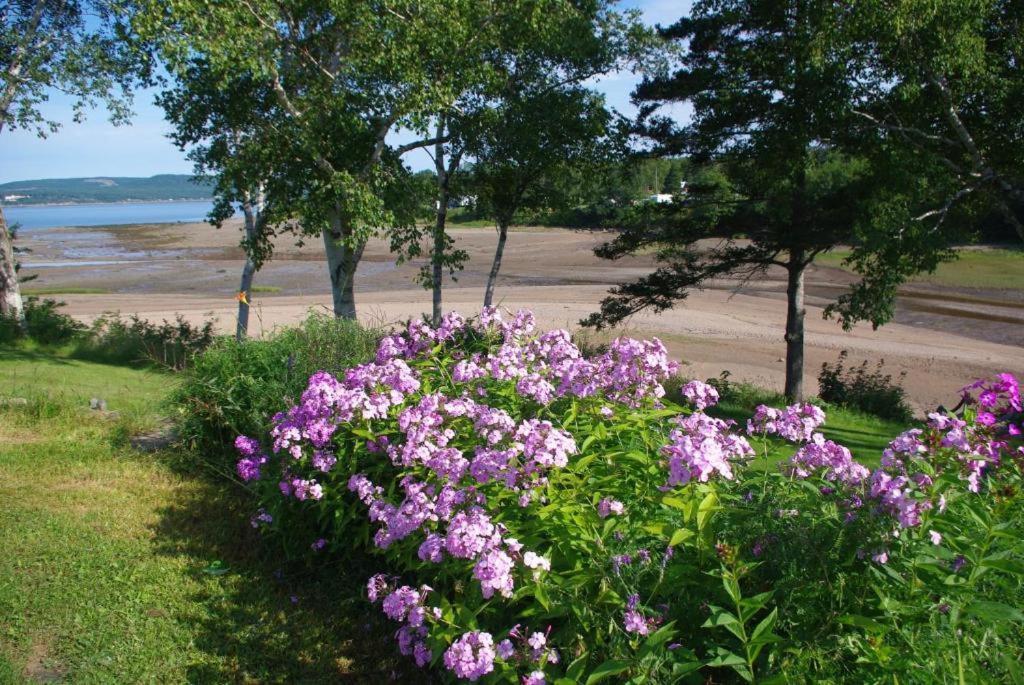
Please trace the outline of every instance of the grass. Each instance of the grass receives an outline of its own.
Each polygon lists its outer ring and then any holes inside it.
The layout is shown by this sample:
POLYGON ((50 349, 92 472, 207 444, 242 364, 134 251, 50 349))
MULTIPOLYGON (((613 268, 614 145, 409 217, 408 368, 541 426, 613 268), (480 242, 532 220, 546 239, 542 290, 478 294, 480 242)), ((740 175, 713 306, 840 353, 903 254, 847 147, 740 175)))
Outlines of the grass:
POLYGON ((264 293, 271 294, 280 293, 282 290, 282 288, 277 286, 261 285, 255 285, 250 289, 254 293, 264 293))
MULTIPOLYGON (((847 447, 855 459, 870 467, 877 466, 882 452, 892 439, 907 429, 907 425, 885 420, 846 408, 824 405, 827 418, 820 431, 827 438, 847 447)), ((734 420, 742 426, 753 413, 758 403, 778 407, 785 406, 785 399, 779 395, 741 384, 733 384, 734 392, 708 413, 720 417, 734 420)), ((772 440, 769 455, 772 464, 787 459, 797 450, 795 446, 784 442, 772 440)), ((823 404, 816 400, 815 404, 823 404)))
POLYGON ((352 558, 319 574, 287 565, 259 544, 248 522, 251 507, 242 491, 209 480, 172 452, 140 453, 128 446, 125 436, 159 426, 161 401, 176 379, 158 372, 84 362, 29 348, 0 348, 0 387, 4 396, 26 398, 27 404, 0 407, 0 546, 17 552, 0 555, 0 683, 55 681, 82 683, 133 682, 379 682, 405 666, 392 655, 389 626, 365 611, 361 587, 370 572, 368 562, 352 558), (88 410, 88 399, 99 395, 108 402, 108 414, 88 410))
POLYGON ((94 295, 111 294, 111 290, 102 288, 67 286, 50 286, 48 287, 30 287, 22 288, 22 295, 27 296, 75 295, 94 295))
MULTIPOLYGON (((1024 289, 1024 249, 983 247, 985 248, 963 248, 958 251, 958 260, 941 264, 934 273, 917 275, 912 281, 954 287, 1013 289, 1024 289)), ((847 250, 836 250, 817 257, 816 264, 845 268, 841 262, 851 253, 847 250)))

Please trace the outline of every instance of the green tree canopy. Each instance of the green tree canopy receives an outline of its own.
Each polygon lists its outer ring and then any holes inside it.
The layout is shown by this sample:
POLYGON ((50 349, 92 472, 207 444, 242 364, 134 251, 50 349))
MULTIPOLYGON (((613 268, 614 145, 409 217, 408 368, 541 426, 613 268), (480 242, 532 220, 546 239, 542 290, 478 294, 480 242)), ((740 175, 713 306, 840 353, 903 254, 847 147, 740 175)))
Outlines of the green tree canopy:
MULTIPOLYGON (((36 132, 42 138, 59 130, 61 122, 47 117, 41 108, 55 90, 70 98, 75 123, 81 121, 90 107, 104 105, 114 123, 124 123, 130 115, 131 87, 149 74, 149 64, 143 53, 136 51, 128 39, 127 8, 116 0, 10 0, 0 3, 0 131, 18 129, 36 132)), ((16 317, 24 325, 23 307, 14 262, 11 236, 0 208, 0 315, 16 317)))
MULTIPOLYGON (((804 274, 817 254, 858 240, 860 232, 876 237, 903 229, 917 200, 914 182, 908 175, 878 173, 884 164, 898 161, 884 147, 851 134, 856 116, 854 75, 862 69, 862 55, 849 32, 845 6, 824 0, 721 0, 696 2, 692 14, 662 31, 664 37, 685 46, 679 69, 670 75, 646 79, 634 95, 643 105, 644 131, 663 154, 690 153, 698 164, 714 164, 691 183, 684 205, 670 208, 642 207, 618 238, 598 250, 611 259, 653 245, 661 265, 652 275, 615 289, 586 323, 597 326, 615 323, 642 309, 664 310, 713 278, 728 275, 751 277, 774 267, 785 270, 787 283, 786 352, 786 395, 795 401, 803 395, 804 274), (660 105, 685 101, 694 107, 693 120, 684 127, 656 114, 660 105)), ((867 317, 877 326, 889 319, 895 287, 906 273, 935 262, 944 252, 936 247, 908 258, 905 245, 881 244, 858 266, 885 269, 888 260, 906 261, 897 278, 887 279, 867 274, 880 300, 852 311, 848 322, 867 317), (884 259, 877 258, 883 247, 889 251, 884 259)))
POLYGON ((401 189, 407 175, 400 157, 409 150, 448 141, 435 135, 436 117, 460 111, 464 103, 498 97, 494 86, 506 83, 512 71, 528 68, 559 75, 601 71, 627 35, 626 26, 605 0, 578 2, 555 0, 506 2, 470 0, 404 0, 397 2, 262 0, 212 5, 194 0, 145 1, 147 10, 138 24, 141 33, 155 43, 173 75, 183 74, 200 58, 224 84, 249 79, 256 91, 268 90, 273 97, 268 116, 272 124, 260 138, 275 166, 256 175, 277 177, 268 184, 267 202, 274 212, 297 219, 291 226, 305 236, 323 236, 337 315, 355 316, 353 278, 367 238, 376 231, 410 226, 414 220, 401 189), (392 144, 390 133, 400 128, 420 134, 422 138, 406 144, 392 144))

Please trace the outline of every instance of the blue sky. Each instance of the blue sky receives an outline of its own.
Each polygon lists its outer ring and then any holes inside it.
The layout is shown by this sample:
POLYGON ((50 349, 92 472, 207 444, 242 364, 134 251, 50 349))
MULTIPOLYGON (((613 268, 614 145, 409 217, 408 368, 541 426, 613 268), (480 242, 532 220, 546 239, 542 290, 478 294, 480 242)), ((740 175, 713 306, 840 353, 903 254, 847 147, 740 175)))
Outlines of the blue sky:
MULTIPOLYGON (((149 176, 161 173, 189 173, 193 166, 166 137, 168 129, 161 110, 152 103, 154 91, 142 91, 137 94, 134 109, 136 114, 130 126, 113 127, 106 119, 103 111, 91 111, 86 121, 80 124, 66 123, 57 134, 41 139, 26 131, 6 131, 0 134, 0 183, 27 179, 102 176, 149 176)), ((689 11, 693 0, 625 0, 620 6, 640 8, 647 23, 671 23, 689 11)), ((609 75, 592 83, 595 88, 605 93, 609 105, 624 112, 634 112, 628 97, 638 79, 627 73, 609 75)), ((56 93, 44 107, 44 114, 63 122, 71 122, 70 101, 56 93)), ((427 155, 421 152, 408 154, 407 163, 415 169, 431 166, 427 155)))

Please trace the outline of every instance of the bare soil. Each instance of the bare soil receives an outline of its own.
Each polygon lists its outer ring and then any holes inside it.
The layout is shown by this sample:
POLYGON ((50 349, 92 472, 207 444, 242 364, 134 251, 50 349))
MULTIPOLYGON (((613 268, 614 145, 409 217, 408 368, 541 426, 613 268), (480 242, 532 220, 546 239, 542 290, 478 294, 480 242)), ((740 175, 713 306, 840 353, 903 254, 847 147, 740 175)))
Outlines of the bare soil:
MULTIPOLYGON (((1024 374, 1024 291, 971 289, 915 284, 901 291, 894 322, 877 330, 861 324, 849 332, 822 318, 823 308, 850 284, 852 276, 840 268, 814 266, 807 276, 806 384, 813 393, 821 363, 834 361, 842 350, 848 350, 852 362, 885 360, 885 370, 895 376, 905 372, 905 387, 918 410, 956 402, 957 389, 977 377, 1003 371, 1024 374)), ((66 228, 25 233, 20 243, 33 251, 26 257, 26 272, 40 275, 33 288, 101 288, 110 294, 59 296, 71 314, 84 320, 114 310, 159 320, 180 313, 194 322, 212 314, 223 331, 232 330, 242 255, 236 223, 217 230, 205 224, 160 224, 90 229, 66 228)), ((785 346, 782 336, 785 312, 783 272, 771 271, 751 281, 721 279, 662 314, 641 313, 615 333, 660 337, 687 365, 685 374, 702 379, 730 370, 732 378, 780 389, 783 381, 785 346)), ((611 233, 523 227, 510 233, 497 293, 503 307, 531 307, 545 326, 573 327, 596 308, 610 287, 651 272, 654 259, 641 256, 611 262, 595 258, 592 248, 611 237, 611 233)), ((330 293, 319 238, 297 246, 289 235, 278 240, 275 257, 257 275, 255 285, 280 288, 279 293, 254 295, 253 334, 300 321, 310 309, 330 309, 330 293)), ((430 310, 430 294, 413 281, 423 262, 396 265, 385 241, 373 239, 367 248, 355 282, 361 319, 372 324, 389 324, 430 310)), ((453 228, 457 246, 470 253, 469 266, 445 289, 445 308, 470 313, 479 309, 497 235, 492 228, 453 228)))

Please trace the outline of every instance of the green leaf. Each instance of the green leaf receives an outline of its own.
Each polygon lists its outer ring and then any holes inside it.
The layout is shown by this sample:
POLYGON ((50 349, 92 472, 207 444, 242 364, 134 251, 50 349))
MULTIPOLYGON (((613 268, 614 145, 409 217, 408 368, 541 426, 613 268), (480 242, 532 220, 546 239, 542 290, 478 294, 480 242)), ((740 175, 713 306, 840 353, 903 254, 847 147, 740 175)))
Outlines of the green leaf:
POLYGON ((776 607, 757 625, 751 634, 750 641, 757 642, 762 636, 771 637, 771 631, 777 621, 778 611, 776 607))
POLYGON ((218 576, 224 575, 231 569, 220 560, 216 560, 201 571, 207 575, 218 576))
POLYGON ((709 607, 711 611, 711 615, 701 627, 717 627, 731 624, 735 624, 739 622, 738 618, 733 614, 727 610, 712 605, 709 607))
POLYGON ((991 568, 1013 574, 1018 575, 1024 575, 1024 563, 1013 559, 993 558, 987 558, 980 562, 980 566, 991 568))
POLYGON ((656 632, 650 635, 644 643, 644 647, 654 649, 658 648, 670 639, 676 634, 675 625, 675 621, 671 621, 657 630, 656 632))
POLYGON ((724 667, 745 666, 746 662, 742 657, 724 648, 719 647, 717 654, 714 658, 707 663, 708 666, 717 667, 724 667))
POLYGON ((715 512, 719 510, 719 500, 715 491, 710 491, 704 498, 698 506, 697 521, 698 530, 703 530, 715 512))
POLYGON ((1024 622, 1024 612, 1010 605, 1000 602, 978 600, 969 604, 965 609, 965 613, 969 614, 982 619, 993 621, 1011 621, 1024 622))
POLYGON ((858 627, 870 633, 881 634, 888 631, 889 627, 865 616, 855 615, 844 615, 838 619, 840 623, 853 626, 858 627))
POLYGON ((694 532, 688 529, 680 528, 675 531, 669 541, 669 546, 673 547, 684 542, 689 539, 695 536, 694 532))
POLYGON ((575 683, 582 677, 588 658, 588 653, 585 652, 572 662, 566 670, 566 677, 575 683))
POLYGON ((603 663, 594 670, 591 673, 586 681, 586 685, 592 685, 605 679, 623 672, 630 667, 631 662, 624 660, 608 660, 603 663))

